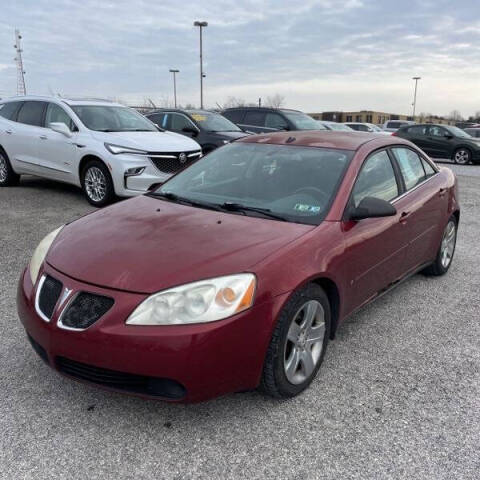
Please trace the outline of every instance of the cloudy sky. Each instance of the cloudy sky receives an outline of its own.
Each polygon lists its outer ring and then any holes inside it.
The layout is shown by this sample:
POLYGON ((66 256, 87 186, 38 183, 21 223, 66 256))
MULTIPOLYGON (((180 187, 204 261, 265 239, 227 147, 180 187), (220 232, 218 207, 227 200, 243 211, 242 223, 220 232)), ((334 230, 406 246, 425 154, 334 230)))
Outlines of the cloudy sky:
POLYGON ((207 20, 209 24, 204 35, 205 103, 209 106, 222 105, 231 95, 250 102, 278 93, 285 96, 286 106, 307 111, 374 109, 389 112, 410 113, 413 94, 412 75, 420 76, 417 111, 444 115, 457 108, 465 117, 480 110, 480 0, 267 0, 206 0, 202 1, 152 0, 4 0, 0 20, 0 97, 16 93, 16 73, 14 61, 14 28, 19 28, 23 36, 24 60, 28 93, 43 94, 58 92, 64 95, 114 97, 133 103, 142 103, 145 96, 157 103, 172 102, 173 92, 170 68, 179 68, 178 87, 179 103, 198 103, 198 29, 193 27, 193 20, 207 20))

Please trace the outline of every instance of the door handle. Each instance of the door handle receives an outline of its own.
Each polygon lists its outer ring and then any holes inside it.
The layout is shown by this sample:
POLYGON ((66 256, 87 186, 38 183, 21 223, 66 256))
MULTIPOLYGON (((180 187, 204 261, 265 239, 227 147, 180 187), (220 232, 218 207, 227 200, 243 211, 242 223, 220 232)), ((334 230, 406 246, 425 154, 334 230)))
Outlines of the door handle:
POLYGON ((41 135, 39 138, 43 140, 46 140, 47 138, 47 136, 45 135, 41 135))
POLYGON ((406 223, 407 220, 409 216, 410 218, 411 212, 409 211, 405 211, 401 213, 400 218, 400 223, 406 223))
POLYGON ((8 129, 10 130, 6 130, 5 133, 9 134, 9 135, 13 133, 12 130, 8 129))
POLYGON ((440 188, 439 193, 439 197, 444 197, 447 191, 447 188, 440 188))

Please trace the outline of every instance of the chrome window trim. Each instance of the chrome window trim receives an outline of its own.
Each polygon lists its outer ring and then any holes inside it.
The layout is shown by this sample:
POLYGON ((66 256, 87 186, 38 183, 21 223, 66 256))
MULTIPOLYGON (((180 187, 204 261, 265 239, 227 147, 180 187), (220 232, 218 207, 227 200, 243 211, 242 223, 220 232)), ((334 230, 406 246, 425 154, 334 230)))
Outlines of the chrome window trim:
MULTIPOLYGON (((39 306, 39 298, 47 275, 46 274, 42 274, 42 276, 39 281, 38 283, 36 292, 35 297, 35 308, 36 312, 45 322, 50 323, 51 319, 46 316, 41 310, 39 306)), ((58 299, 57 302, 58 304, 58 299)), ((55 308, 54 311, 55 313, 55 308)), ((53 317, 53 312, 52 315, 53 317)))
POLYGON ((396 203, 396 202, 425 184, 436 176, 436 174, 433 175, 427 178, 418 184, 414 187, 409 190, 405 191, 403 194, 397 197, 390 202, 392 204, 396 203))

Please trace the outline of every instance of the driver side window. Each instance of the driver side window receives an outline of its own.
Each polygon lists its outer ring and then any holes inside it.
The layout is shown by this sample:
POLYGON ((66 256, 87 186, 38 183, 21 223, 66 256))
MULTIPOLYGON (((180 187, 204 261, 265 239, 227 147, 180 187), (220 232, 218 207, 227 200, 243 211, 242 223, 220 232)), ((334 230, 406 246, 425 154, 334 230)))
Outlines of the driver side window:
POLYGON ((59 106, 53 103, 49 103, 46 113, 45 120, 45 127, 49 128, 50 123, 63 123, 72 131, 76 131, 78 130, 69 115, 59 106))
POLYGON ((433 126, 434 127, 430 127, 430 133, 429 131, 430 136, 440 137, 444 137, 446 135, 447 131, 441 127, 433 126))
POLYGON ((358 207, 359 203, 366 197, 373 197, 387 201, 391 201, 399 195, 399 191, 397 182, 392 164, 387 152, 383 150, 372 155, 365 161, 359 174, 352 192, 352 198, 354 206, 358 207))
POLYGON ((171 130, 175 131, 180 132, 184 129, 182 128, 188 127, 192 128, 193 126, 192 122, 191 122, 183 115, 182 115, 174 113, 169 115, 171 115, 171 130))
POLYGON ((265 127, 279 129, 285 129, 289 126, 288 125, 284 118, 280 115, 276 113, 267 113, 266 116, 265 123, 265 127))

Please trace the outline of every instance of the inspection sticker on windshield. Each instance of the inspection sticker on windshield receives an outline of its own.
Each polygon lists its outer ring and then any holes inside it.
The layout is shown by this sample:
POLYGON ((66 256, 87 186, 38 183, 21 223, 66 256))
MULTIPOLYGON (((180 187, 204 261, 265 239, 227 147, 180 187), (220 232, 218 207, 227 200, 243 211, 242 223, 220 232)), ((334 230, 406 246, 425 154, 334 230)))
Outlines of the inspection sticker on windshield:
POLYGON ((201 122, 206 120, 206 116, 204 115, 196 114, 192 114, 191 117, 196 121, 201 122))
POLYGON ((294 210, 307 213, 319 213, 322 207, 318 206, 305 204, 296 203, 294 207, 294 210))

